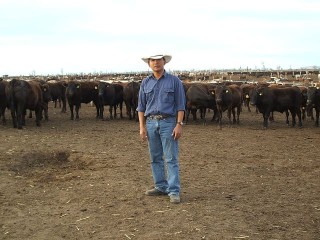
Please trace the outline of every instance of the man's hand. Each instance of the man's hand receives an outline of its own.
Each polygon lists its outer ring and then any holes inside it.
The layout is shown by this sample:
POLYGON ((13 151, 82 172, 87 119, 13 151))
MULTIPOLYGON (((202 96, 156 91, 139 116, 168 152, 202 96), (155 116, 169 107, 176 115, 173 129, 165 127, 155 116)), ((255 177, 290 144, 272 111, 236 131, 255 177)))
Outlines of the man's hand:
POLYGON ((177 124, 175 128, 173 130, 172 135, 174 139, 174 140, 178 140, 182 135, 182 126, 179 124, 177 124))
POLYGON ((141 129, 140 127, 140 137, 143 141, 147 140, 147 134, 146 127, 142 127, 141 129))

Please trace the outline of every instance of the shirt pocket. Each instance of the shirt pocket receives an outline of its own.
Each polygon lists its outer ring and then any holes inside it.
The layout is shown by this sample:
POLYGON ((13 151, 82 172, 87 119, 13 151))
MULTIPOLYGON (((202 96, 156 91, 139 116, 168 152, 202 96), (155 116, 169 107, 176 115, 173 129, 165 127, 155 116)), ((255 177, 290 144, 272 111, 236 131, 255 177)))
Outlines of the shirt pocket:
POLYGON ((147 101, 151 99, 153 94, 153 88, 147 88, 144 90, 146 97, 146 99, 147 101))
POLYGON ((166 88, 165 90, 164 88, 164 96, 163 101, 167 103, 173 103, 174 101, 174 90, 170 88, 166 88))

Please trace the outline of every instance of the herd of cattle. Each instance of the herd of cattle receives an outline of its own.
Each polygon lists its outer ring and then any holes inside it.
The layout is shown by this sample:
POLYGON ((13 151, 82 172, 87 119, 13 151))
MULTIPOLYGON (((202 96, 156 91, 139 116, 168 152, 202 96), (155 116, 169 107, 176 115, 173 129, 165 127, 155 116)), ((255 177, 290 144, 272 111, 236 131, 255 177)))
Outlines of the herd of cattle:
MULTIPOLYGON (((117 113, 116 108, 120 108, 120 117, 123 118, 122 109, 123 103, 125 104, 127 116, 131 119, 137 120, 136 110, 138 102, 138 94, 141 83, 136 81, 124 82, 92 81, 79 81, 75 80, 65 81, 44 81, 32 80, 30 81, 15 79, 8 81, 0 79, 0 115, 3 124, 6 124, 5 110, 10 109, 12 121, 14 128, 22 129, 25 124, 25 117, 28 110, 35 111, 36 125, 40 126, 43 116, 48 121, 48 103, 53 100, 56 106, 57 102, 62 103, 61 111, 66 112, 68 103, 70 111, 70 120, 79 119, 79 111, 82 103, 86 104, 92 102, 96 108, 96 118, 100 119, 104 119, 104 106, 109 106, 109 117, 112 119, 117 117, 117 113)), ((292 121, 292 126, 296 126, 296 116, 298 120, 298 126, 302 127, 302 120, 306 117, 306 113, 315 121, 315 126, 319 127, 320 97, 320 89, 316 86, 309 87, 301 86, 289 86, 266 84, 262 84, 234 83, 230 82, 220 83, 197 83, 183 82, 185 90, 186 102, 186 112, 185 121, 188 123, 190 112, 195 120, 199 110, 201 119, 205 122, 205 118, 207 109, 212 109, 214 114, 212 120, 217 122, 221 128, 222 122, 222 114, 226 111, 230 123, 235 123, 239 124, 242 108, 245 107, 251 112, 250 105, 255 106, 257 111, 263 114, 263 126, 267 129, 268 123, 272 118, 274 111, 285 112, 287 125, 289 122, 289 112, 291 113, 292 121), (315 118, 313 119, 313 109, 315 112, 315 118)))

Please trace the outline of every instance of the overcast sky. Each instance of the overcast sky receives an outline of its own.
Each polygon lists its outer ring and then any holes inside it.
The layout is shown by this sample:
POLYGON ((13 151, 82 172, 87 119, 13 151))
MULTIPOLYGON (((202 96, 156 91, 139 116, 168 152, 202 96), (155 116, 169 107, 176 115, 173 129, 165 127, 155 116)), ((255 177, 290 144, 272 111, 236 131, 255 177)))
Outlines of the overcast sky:
POLYGON ((161 0, 155 1, 143 0, 7 0, 0 0, 0 76, 5 74, 12 75, 79 73, 92 73, 144 71, 149 67, 141 60, 142 56, 164 53, 173 55, 172 61, 164 68, 171 70, 192 70, 236 68, 248 69, 274 68, 299 68, 309 66, 320 66, 320 0, 262 0, 225 0, 221 1, 209 0, 161 0))

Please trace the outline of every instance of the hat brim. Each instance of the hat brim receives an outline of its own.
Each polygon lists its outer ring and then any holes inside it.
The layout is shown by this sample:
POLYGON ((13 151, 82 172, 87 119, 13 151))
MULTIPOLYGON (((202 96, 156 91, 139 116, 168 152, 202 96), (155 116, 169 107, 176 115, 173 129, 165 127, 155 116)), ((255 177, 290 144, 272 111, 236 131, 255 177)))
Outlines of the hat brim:
POLYGON ((172 56, 170 55, 155 55, 151 56, 142 58, 143 61, 148 64, 150 59, 159 59, 164 58, 166 63, 170 62, 172 58, 172 56))

